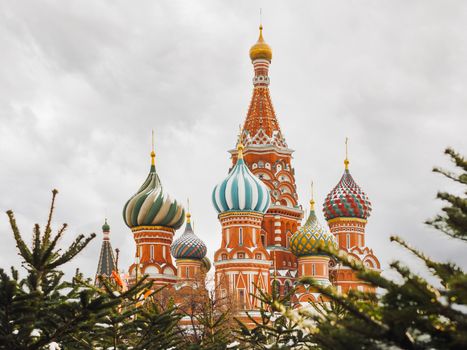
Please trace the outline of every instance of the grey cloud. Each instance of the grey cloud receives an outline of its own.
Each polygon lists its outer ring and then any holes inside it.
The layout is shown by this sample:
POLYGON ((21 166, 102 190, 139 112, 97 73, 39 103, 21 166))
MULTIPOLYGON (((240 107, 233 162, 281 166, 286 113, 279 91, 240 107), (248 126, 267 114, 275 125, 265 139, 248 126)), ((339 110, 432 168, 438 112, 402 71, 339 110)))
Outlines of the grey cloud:
MULTIPOLYGON (((105 216, 110 220, 113 247, 121 249, 121 265, 125 268, 131 263, 135 244, 120 215, 124 202, 138 189, 149 169, 150 129, 156 129, 157 167, 166 191, 181 201, 190 196, 196 232, 207 243, 211 258, 220 241, 220 227, 210 201, 211 189, 226 173, 230 165, 227 150, 233 147, 239 123, 244 120, 251 92, 252 69, 247 51, 257 38, 257 11, 263 6, 265 37, 274 50, 271 72, 271 95, 289 146, 296 150, 295 163, 300 200, 307 205, 310 177, 315 180, 317 198, 322 199, 341 177, 345 136, 350 137, 351 172, 373 202, 374 210, 369 222, 367 241, 385 264, 398 257, 414 261, 387 240, 395 232, 439 259, 458 259, 466 266, 459 243, 445 240, 424 226, 423 221, 437 212, 442 204, 434 200, 437 189, 456 189, 438 175, 430 173, 432 165, 450 166, 441 152, 448 144, 466 154, 467 28, 467 6, 464 1, 436 2, 419 1, 363 2, 332 1, 328 2, 262 2, 170 1, 127 3, 81 1, 77 3, 4 1, 0 6, 0 41, 3 50, 0 59, 0 210, 15 209, 24 233, 30 233, 33 222, 45 219, 51 188, 59 187, 56 222, 68 221, 71 230, 63 242, 64 246, 75 233, 99 232, 105 216)), ((0 266, 6 267, 18 260, 5 215, 0 221, 0 266)), ((79 267, 90 277, 96 272, 100 235, 69 268, 68 273, 79 267)))

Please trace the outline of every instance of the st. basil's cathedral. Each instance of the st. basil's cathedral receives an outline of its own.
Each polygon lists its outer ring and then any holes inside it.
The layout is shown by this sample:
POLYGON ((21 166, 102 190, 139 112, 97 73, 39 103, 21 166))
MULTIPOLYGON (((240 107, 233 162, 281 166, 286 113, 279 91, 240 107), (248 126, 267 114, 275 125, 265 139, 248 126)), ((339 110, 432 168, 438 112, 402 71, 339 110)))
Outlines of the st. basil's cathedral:
MULTIPOLYGON (((269 69, 272 59, 272 48, 265 42, 260 25, 259 39, 251 48, 249 53, 254 70, 252 99, 235 148, 230 150, 232 165, 226 177, 215 186, 212 192, 212 202, 222 228, 217 238, 220 247, 214 252, 214 284, 217 296, 235 299, 239 308, 254 316, 260 305, 256 295, 261 291, 269 294, 273 289, 283 295, 296 288, 292 301, 296 307, 320 300, 320 294, 299 282, 302 277, 311 277, 323 285, 334 285, 339 293, 351 290, 374 291, 373 287, 358 279, 351 269, 336 263, 330 256, 323 253, 318 247, 333 247, 342 250, 371 269, 380 270, 380 264, 373 252, 365 243, 365 227, 371 212, 371 204, 367 196, 351 176, 347 155, 344 161, 344 174, 327 196, 323 205, 323 213, 328 225, 320 223, 315 213, 315 201, 311 198, 309 214, 302 226, 304 211, 298 200, 295 181, 295 170, 292 165, 293 150, 289 148, 280 128, 272 103, 269 90, 269 69)), ((153 147, 149 174, 142 185, 123 207, 123 220, 132 232, 136 245, 135 262, 129 267, 127 280, 130 285, 145 274, 157 286, 168 286, 167 291, 188 287, 190 281, 205 275, 211 267, 205 243, 193 232, 190 215, 179 202, 166 194, 156 170, 155 153, 153 147), (186 222, 184 232, 177 235, 176 231, 186 222)), ((109 239, 110 228, 106 221, 103 227, 104 237, 96 275, 110 276, 116 267, 109 239)))

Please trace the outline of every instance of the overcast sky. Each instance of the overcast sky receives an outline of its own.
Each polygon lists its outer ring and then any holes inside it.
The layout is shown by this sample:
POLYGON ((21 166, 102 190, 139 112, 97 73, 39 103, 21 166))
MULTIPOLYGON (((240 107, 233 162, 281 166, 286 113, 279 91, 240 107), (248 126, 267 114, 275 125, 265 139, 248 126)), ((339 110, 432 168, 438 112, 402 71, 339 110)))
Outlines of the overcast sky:
MULTIPOLYGON (((13 209, 25 237, 29 240, 34 222, 45 224, 52 188, 59 189, 55 225, 66 221, 70 226, 63 247, 77 234, 95 232, 99 235, 76 260, 68 265, 68 273, 78 267, 89 277, 95 274, 102 237, 100 228, 106 216, 110 221, 112 246, 121 250, 120 267, 126 270, 134 256, 134 241, 122 218, 122 208, 148 175, 152 128, 156 135, 157 169, 166 192, 184 203, 189 196, 196 233, 207 243, 210 259, 221 242, 220 226, 210 198, 213 186, 225 176, 230 165, 228 150, 234 146, 239 123, 244 122, 251 94, 253 70, 247 52, 258 36, 259 8, 263 8, 264 37, 273 49, 270 90, 278 118, 289 146, 295 150, 294 161, 300 203, 308 206, 310 178, 314 180, 318 207, 343 174, 344 140, 348 135, 351 174, 371 199, 374 208, 367 227, 367 242, 385 266, 394 259, 412 260, 401 249, 389 242, 389 236, 396 233, 437 259, 451 260, 467 266, 464 244, 448 240, 422 223, 437 213, 442 204, 434 198, 438 189, 459 190, 441 176, 431 172, 433 165, 451 166, 442 151, 448 145, 467 155, 467 1, 173 1, 36 1, 0 0, 0 210, 13 209)), ((0 267, 6 268, 19 261, 5 213, 0 216, 0 267)))

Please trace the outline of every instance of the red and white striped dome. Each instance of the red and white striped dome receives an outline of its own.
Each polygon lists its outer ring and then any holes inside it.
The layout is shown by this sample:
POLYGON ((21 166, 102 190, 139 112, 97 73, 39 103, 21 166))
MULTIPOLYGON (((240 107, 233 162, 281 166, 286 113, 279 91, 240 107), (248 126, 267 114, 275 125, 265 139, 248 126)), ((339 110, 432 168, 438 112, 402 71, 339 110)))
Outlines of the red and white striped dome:
POLYGON ((337 185, 334 188, 327 196, 324 203, 323 210, 326 220, 330 220, 336 218, 355 218, 366 219, 370 216, 371 210, 371 203, 366 195, 354 180, 349 171, 348 166, 348 160, 346 160, 346 168, 344 173, 337 185))

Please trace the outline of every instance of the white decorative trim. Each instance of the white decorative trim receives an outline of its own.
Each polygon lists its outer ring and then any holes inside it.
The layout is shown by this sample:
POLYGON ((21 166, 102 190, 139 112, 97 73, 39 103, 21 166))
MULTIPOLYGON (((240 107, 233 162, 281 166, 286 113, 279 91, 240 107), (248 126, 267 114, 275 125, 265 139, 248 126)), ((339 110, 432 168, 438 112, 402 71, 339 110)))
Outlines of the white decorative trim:
POLYGON ((243 259, 234 259, 226 260, 216 261, 212 264, 215 266, 220 266, 224 265, 233 264, 248 263, 258 265, 271 266, 273 262, 269 260, 264 260, 250 259, 247 258, 243 259))
POLYGON ((164 279, 175 280, 173 281, 179 280, 179 277, 177 275, 173 275, 157 274, 148 274, 148 278, 153 279, 164 279))

